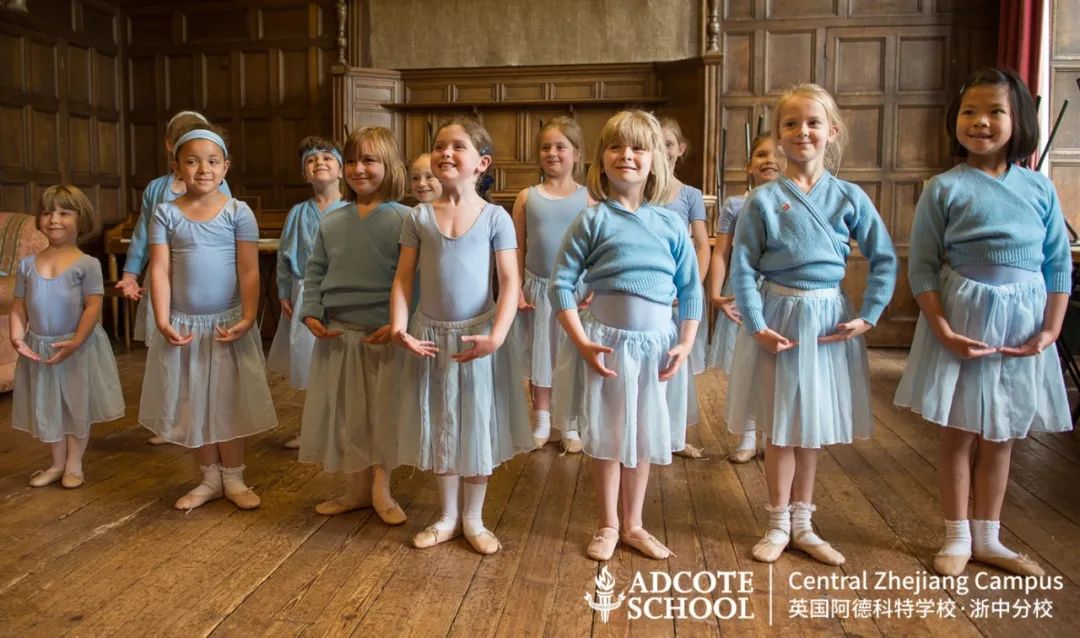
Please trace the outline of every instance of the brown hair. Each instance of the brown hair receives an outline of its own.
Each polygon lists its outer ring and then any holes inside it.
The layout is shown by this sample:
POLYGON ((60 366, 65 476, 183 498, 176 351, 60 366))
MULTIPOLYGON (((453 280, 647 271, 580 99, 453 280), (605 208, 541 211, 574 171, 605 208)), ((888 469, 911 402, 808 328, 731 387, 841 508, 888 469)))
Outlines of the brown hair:
POLYGON ((210 123, 205 116, 195 111, 179 111, 168 122, 166 126, 165 138, 170 146, 174 146, 177 139, 185 132, 194 128, 208 127, 210 123))
POLYGON ((99 232, 101 225, 100 219, 87 196, 78 188, 72 185, 59 184, 49 187, 41 194, 41 209, 37 223, 39 230, 42 216, 57 209, 73 210, 78 213, 77 237, 76 241, 79 245, 99 232))
MULTIPOLYGON (((668 116, 660 116, 658 120, 662 129, 668 129, 673 133, 676 139, 677 143, 685 147, 684 153, 690 149, 686 138, 681 129, 681 127, 677 120, 668 116)), ((676 164, 680 163, 682 156, 676 159, 676 164)), ((675 170, 673 165, 672 169, 675 170)))
MULTIPOLYGON (((490 133, 474 118, 464 115, 455 115, 441 122, 435 131, 433 140, 438 137, 438 133, 445 128, 456 125, 461 127, 469 137, 473 145, 481 156, 488 156, 493 158, 494 152, 494 146, 490 133)), ((494 181, 490 174, 491 164, 488 169, 477 178, 476 189, 479 195, 487 201, 491 201, 488 193, 494 181)))
MULTIPOLYGON (((390 130, 384 127, 364 127, 352 131, 345 142, 343 157, 346 162, 358 160, 365 146, 370 154, 381 162, 386 171, 378 194, 383 201, 399 201, 404 197, 408 180, 406 169, 401 160, 397 142, 390 130)), ((350 187, 345 197, 349 201, 356 201, 356 195, 350 187)))
POLYGON ((608 198, 608 179, 603 168, 603 157, 606 147, 613 143, 624 143, 644 148, 652 152, 652 163, 651 170, 646 182, 643 196, 645 201, 651 203, 661 203, 667 191, 672 176, 667 162, 660 123, 651 113, 639 110, 626 110, 618 113, 607 121, 602 131, 593 164, 589 168, 587 182, 590 196, 597 201, 602 201, 608 198))
MULTIPOLYGON (((221 137, 227 147, 229 144, 229 137, 227 131, 222 127, 207 123, 204 121, 194 121, 178 129, 176 137, 173 138, 174 142, 184 135, 195 130, 206 130, 214 133, 221 137)), ((176 159, 180 151, 180 147, 173 147, 173 159, 176 159)), ((226 160, 231 159, 230 155, 226 149, 222 149, 226 156, 226 160)))
POLYGON ((584 158, 582 151, 583 145, 583 134, 579 123, 571 117, 565 116, 557 116, 542 125, 536 136, 536 144, 538 153, 543 134, 550 130, 557 130, 569 141, 577 155, 572 172, 573 179, 580 184, 584 182, 586 176, 584 158))
POLYGON ((816 101, 823 107, 830 126, 836 128, 836 134, 833 140, 828 143, 825 149, 824 165, 832 172, 837 172, 840 168, 844 146, 846 145, 848 134, 846 126, 840 115, 838 107, 832 95, 820 85, 812 83, 803 83, 791 87, 781 94, 774 109, 774 131, 778 137, 780 130, 781 113, 785 103, 796 96, 816 101))

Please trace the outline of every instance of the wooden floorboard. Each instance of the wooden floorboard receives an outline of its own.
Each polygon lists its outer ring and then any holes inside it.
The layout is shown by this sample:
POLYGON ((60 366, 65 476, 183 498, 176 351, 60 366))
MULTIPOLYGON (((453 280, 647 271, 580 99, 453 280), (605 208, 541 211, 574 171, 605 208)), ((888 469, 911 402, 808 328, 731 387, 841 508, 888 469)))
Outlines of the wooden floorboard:
MULTIPOLYGON (((801 579, 891 571, 902 577, 928 573, 942 534, 936 474, 938 429, 891 402, 908 353, 898 350, 871 351, 873 438, 827 449, 820 456, 814 520, 822 536, 848 557, 845 566, 828 568, 793 550, 771 567, 753 561, 749 552, 765 527, 767 491, 761 458, 739 467, 725 461, 732 442, 725 429, 726 380, 713 370, 698 378, 702 422, 688 436, 709 454, 703 462, 676 458, 671 466, 653 468, 645 505, 645 526, 677 554, 669 561, 652 561, 622 546, 607 566, 624 594, 635 577, 669 579, 688 574, 740 571, 752 574, 746 619, 630 619, 628 600, 604 622, 584 601, 594 590, 601 566, 583 556, 597 516, 589 459, 559 454, 558 445, 517 457, 496 472, 489 484, 483 516, 504 547, 495 555, 481 558, 461 538, 424 552, 410 548, 410 537, 438 518, 438 490, 432 475, 400 467, 393 475, 394 492, 410 520, 400 527, 388 528, 369 509, 329 518, 314 513, 313 506, 341 489, 341 478, 298 463, 280 444, 296 434, 304 396, 275 379, 271 387, 282 426, 249 441, 246 477, 264 499, 260 510, 242 513, 223 500, 185 514, 171 504, 197 481, 199 467, 190 452, 174 446, 150 447, 137 419, 144 350, 117 355, 128 414, 116 422, 96 426, 86 458, 87 485, 77 490, 27 487, 30 474, 48 464, 48 447, 10 428, 11 395, 0 397, 0 604, 0 636, 409 636, 618 636, 817 635, 1080 636, 1080 510, 1080 437, 1072 433, 1035 435, 1016 444, 1002 525, 1002 541, 1038 560, 1063 587, 1027 593, 1013 590, 933 591, 915 596, 897 586, 817 592, 798 589, 801 579), (941 600, 960 605, 954 619, 896 616, 791 618, 800 601, 827 597, 857 606, 881 600, 941 600), (1001 618, 980 613, 979 600, 1051 601, 1053 620, 1001 618)), ((1002 572, 972 564, 964 574, 971 579, 1003 576, 1002 572)), ((721 606, 734 593, 688 594, 721 606)))

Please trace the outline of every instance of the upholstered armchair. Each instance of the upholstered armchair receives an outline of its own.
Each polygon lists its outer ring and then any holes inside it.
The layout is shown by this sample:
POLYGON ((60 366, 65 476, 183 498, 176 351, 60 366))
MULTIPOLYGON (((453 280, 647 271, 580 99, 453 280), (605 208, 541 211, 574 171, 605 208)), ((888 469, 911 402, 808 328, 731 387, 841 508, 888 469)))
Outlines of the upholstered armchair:
POLYGON ((36 229, 34 216, 16 213, 0 213, 0 392, 9 392, 12 388, 17 355, 9 342, 9 316, 14 297, 15 279, 18 263, 22 257, 41 251, 49 244, 46 237, 36 229))

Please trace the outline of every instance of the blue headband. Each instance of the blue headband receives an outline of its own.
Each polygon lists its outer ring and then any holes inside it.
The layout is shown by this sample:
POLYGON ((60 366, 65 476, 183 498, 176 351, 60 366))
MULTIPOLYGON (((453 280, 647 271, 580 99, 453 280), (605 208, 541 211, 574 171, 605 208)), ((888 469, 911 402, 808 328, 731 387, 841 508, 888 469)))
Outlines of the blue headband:
POLYGON ((182 135, 178 138, 174 146, 174 155, 178 153, 183 144, 191 140, 200 139, 211 141, 221 148, 227 160, 228 157, 228 150, 222 137, 213 131, 206 129, 194 129, 182 135))
POLYGON ((306 166, 306 160, 312 155, 323 152, 332 154, 339 164, 339 168, 343 169, 343 160, 339 151, 334 148, 315 148, 307 151, 301 156, 301 169, 304 170, 306 166))

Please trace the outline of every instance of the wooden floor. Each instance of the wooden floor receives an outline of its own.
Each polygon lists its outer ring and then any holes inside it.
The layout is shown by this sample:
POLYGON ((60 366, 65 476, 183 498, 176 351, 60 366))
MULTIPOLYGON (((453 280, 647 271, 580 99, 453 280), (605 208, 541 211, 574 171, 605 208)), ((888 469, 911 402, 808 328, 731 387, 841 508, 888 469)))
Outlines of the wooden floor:
MULTIPOLYGON (((877 350, 871 354, 876 431, 872 440, 830 448, 820 459, 815 520, 823 535, 848 557, 843 568, 828 568, 788 552, 772 568, 751 561, 750 548, 763 531, 766 490, 761 461, 737 467, 724 460, 730 444, 723 430, 724 380, 712 371, 699 382, 704 423, 690 437, 708 450, 709 461, 677 461, 653 473, 645 511, 646 525, 678 555, 667 562, 650 561, 621 547, 609 565, 619 592, 640 572, 752 571, 749 620, 628 619, 628 601, 605 622, 586 605, 585 594, 593 594, 599 565, 583 556, 595 523, 589 464, 579 456, 558 456, 555 447, 517 457, 493 476, 484 518, 504 544, 501 552, 481 559, 462 539, 425 551, 410 549, 409 538, 437 517, 437 486, 429 473, 397 470, 394 492, 410 518, 406 525, 389 529, 369 510, 327 519, 313 512, 313 504, 335 492, 335 477, 298 463, 280 444, 295 433, 303 396, 278 382, 273 388, 282 427, 249 443, 247 478, 264 499, 262 509, 242 513, 223 500, 186 514, 172 509, 173 501, 193 486, 198 467, 190 452, 175 446, 151 448, 136 421, 144 354, 139 350, 119 356, 128 417, 96 428, 86 458, 87 485, 77 490, 26 487, 30 474, 48 464, 48 447, 10 428, 11 396, 0 399, 0 635, 104 635, 521 636, 777 634, 942 635, 1080 636, 1080 442, 1074 434, 1034 437, 1017 445, 1003 524, 1003 542, 1036 558, 1063 583, 1063 589, 1016 592, 973 589, 966 594, 937 591, 912 596, 911 590, 832 590, 832 599, 861 599, 866 610, 877 600, 952 601, 963 607, 955 619, 923 618, 893 601, 901 616, 791 619, 789 614, 825 593, 792 590, 791 577, 890 571, 910 578, 928 570, 942 534, 936 484, 936 432, 890 403, 907 353, 877 350), (1053 619, 1011 619, 1036 600, 1048 600, 1053 619), (1017 602, 987 614, 979 600, 1017 602)), ((968 578, 1002 572, 968 566, 968 578)))

